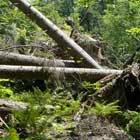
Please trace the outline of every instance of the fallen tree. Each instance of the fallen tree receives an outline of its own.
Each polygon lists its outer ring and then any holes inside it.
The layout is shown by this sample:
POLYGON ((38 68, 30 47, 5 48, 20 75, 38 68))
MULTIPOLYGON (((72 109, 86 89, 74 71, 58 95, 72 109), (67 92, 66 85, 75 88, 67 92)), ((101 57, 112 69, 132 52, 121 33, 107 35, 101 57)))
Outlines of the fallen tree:
POLYGON ((82 56, 88 63, 90 65, 96 68, 100 69, 102 68, 90 55, 86 52, 76 43, 71 39, 63 32, 54 24, 48 19, 45 16, 26 1, 24 0, 9 0, 22 11, 31 19, 36 22, 38 26, 44 30, 47 34, 57 42, 59 46, 66 46, 70 49, 73 49, 79 56, 80 57, 82 56))
POLYGON ((27 103, 22 102, 14 101, 7 99, 0 99, 0 121, 3 121, 3 118, 4 120, 7 115, 8 114, 12 112, 13 111, 25 111, 27 108, 29 104, 27 103))
POLYGON ((3 78, 20 79, 45 79, 52 78, 53 81, 57 80, 72 79, 83 80, 92 81, 96 81, 110 74, 117 75, 121 74, 122 72, 122 70, 118 70, 102 69, 97 69, 73 68, 55 67, 48 67, 30 66, 15 66, 5 65, 1 65, 0 68, 0 77, 3 78))
POLYGON ((72 60, 65 60, 51 59, 51 60, 49 59, 38 57, 26 55, 24 55, 13 53, 6 52, 0 51, 0 64, 9 65, 19 65, 34 66, 46 66, 50 67, 48 66, 54 67, 52 66, 57 67, 61 67, 76 66, 76 63, 72 60))
POLYGON ((26 103, 15 101, 14 101, 7 99, 0 99, 0 112, 3 111, 8 112, 16 110, 17 111, 25 110, 27 108, 28 104, 26 103))

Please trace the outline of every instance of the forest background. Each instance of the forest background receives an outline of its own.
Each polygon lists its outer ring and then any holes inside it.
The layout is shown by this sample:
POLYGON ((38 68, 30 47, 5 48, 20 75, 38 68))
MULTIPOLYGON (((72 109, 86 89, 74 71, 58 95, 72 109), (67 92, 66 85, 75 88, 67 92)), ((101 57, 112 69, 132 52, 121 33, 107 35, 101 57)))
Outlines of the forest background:
MULTIPOLYGON (((76 81, 70 82, 66 81, 60 84, 53 82, 50 80, 42 81, 38 84, 36 80, 19 80, 1 79, 0 94, 0 98, 7 98, 16 101, 26 102, 30 104, 27 110, 23 112, 15 111, 3 117, 1 116, 2 124, 1 122, 2 134, 1 139, 28 139, 26 140, 35 139, 63 139, 78 138, 91 139, 91 136, 87 136, 88 131, 82 135, 84 126, 79 126, 78 120, 82 116, 88 116, 88 121, 95 119, 90 117, 96 116, 99 122, 105 119, 105 123, 113 123, 112 129, 117 126, 119 129, 123 129, 128 135, 129 139, 140 139, 139 124, 140 120, 139 115, 138 106, 134 109, 130 111, 129 109, 118 105, 118 101, 111 100, 111 103, 104 99, 100 100, 96 99, 96 106, 87 106, 87 98, 93 96, 96 91, 101 88, 100 82, 92 83, 84 81, 76 81), (81 127, 78 130, 77 126, 81 127)), ((136 0, 60 0, 28 0, 29 2, 66 33, 69 35, 72 29, 66 22, 69 16, 74 23, 74 29, 95 39, 99 40, 102 45, 102 50, 103 54, 110 62, 112 68, 119 69, 123 69, 125 63, 128 58, 135 54, 134 62, 138 62, 139 58, 140 26, 140 2, 136 0)), ((56 43, 47 35, 34 23, 28 19, 25 15, 8 0, 3 0, 0 4, 0 51, 16 52, 29 55, 33 50, 28 46, 46 46, 49 48, 45 53, 42 51, 33 54, 33 55, 52 59, 59 58, 55 53, 58 48, 53 47, 56 43), (12 46, 21 46, 15 48, 12 46)), ((100 131, 100 136, 102 135, 100 131)))

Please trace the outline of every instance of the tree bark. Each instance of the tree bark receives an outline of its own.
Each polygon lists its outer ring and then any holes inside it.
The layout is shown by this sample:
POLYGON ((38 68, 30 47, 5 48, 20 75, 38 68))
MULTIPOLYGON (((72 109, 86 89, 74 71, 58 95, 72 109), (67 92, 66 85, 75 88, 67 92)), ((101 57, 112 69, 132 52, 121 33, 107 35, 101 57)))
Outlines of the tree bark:
POLYGON ((51 60, 49 59, 43 58, 32 56, 24 55, 13 53, 6 52, 0 51, 0 64, 7 65, 19 65, 34 66, 46 66, 50 67, 48 66, 55 67, 65 67, 63 66, 67 67, 76 66, 76 63, 72 60, 61 60, 55 59, 51 60))
POLYGON ((42 28, 47 34, 57 42, 59 46, 67 46, 69 48, 74 50, 80 57, 82 56, 89 64, 90 65, 96 68, 100 69, 102 68, 90 55, 86 52, 77 44, 64 33, 54 24, 48 19, 47 18, 46 19, 44 15, 28 3, 27 1, 23 0, 9 0, 14 4, 22 11, 31 19, 36 22, 38 26, 42 28))
POLYGON ((25 110, 27 108, 28 104, 26 103, 14 101, 6 99, 0 99, 0 112, 3 111, 10 111, 17 110, 15 111, 25 110))
POLYGON ((52 80, 62 80, 66 79, 69 80, 74 79, 83 80, 96 81, 110 74, 118 75, 122 73, 122 70, 118 70, 94 69, 76 68, 72 68, 54 67, 49 67, 25 66, 15 66, 5 65, 1 65, 0 68, 0 77, 2 78, 19 79, 45 79, 52 78, 52 80))
POLYGON ((7 99, 0 99, 0 116, 2 119, 6 119, 5 118, 7 115, 8 114, 12 112, 13 111, 22 111, 26 110, 29 104, 27 103, 22 102, 14 101, 7 99))

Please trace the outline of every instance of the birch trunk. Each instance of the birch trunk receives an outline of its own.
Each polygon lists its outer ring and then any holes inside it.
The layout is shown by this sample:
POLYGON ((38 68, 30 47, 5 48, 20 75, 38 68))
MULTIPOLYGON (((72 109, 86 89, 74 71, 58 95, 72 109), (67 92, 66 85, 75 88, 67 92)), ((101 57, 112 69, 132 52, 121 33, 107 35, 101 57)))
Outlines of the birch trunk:
POLYGON ((31 19, 36 22, 37 25, 41 28, 52 38, 57 42, 59 46, 65 46, 69 48, 74 50, 79 56, 80 57, 82 56, 89 64, 90 65, 96 68, 100 69, 102 68, 90 55, 86 52, 77 44, 64 33, 54 24, 48 19, 40 12, 32 6, 25 0, 9 0, 14 4, 23 12, 31 19))

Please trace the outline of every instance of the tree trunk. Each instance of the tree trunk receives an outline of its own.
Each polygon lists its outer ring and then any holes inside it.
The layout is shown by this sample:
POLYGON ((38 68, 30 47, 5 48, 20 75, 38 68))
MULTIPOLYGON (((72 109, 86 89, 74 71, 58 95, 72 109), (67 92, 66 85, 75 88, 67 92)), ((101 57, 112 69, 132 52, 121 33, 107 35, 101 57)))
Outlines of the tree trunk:
POLYGON ((48 19, 43 15, 42 14, 42 13, 37 10, 26 1, 24 0, 9 0, 14 4, 22 11, 31 19, 36 22, 38 26, 42 28, 45 32, 57 42, 59 46, 66 46, 71 49, 73 49, 77 54, 78 52, 79 57, 81 57, 82 56, 89 64, 90 65, 96 68, 101 69, 102 67, 86 52, 77 44, 65 34, 55 25, 48 19))
POLYGON ((66 79, 70 80, 72 79, 83 80, 96 81, 110 74, 118 75, 122 73, 122 70, 114 70, 98 69, 94 69, 76 68, 72 68, 54 67, 49 67, 25 66, 15 66, 5 65, 1 65, 0 68, 0 77, 2 78, 19 79, 45 79, 52 78, 52 80, 62 80, 66 79))
POLYGON ((27 108, 28 104, 26 103, 14 101, 6 99, 0 99, 0 111, 10 111, 17 110, 15 111, 24 110, 27 108))
POLYGON ((27 103, 20 102, 14 101, 7 99, 0 99, 0 116, 2 119, 6 119, 4 118, 8 115, 7 114, 12 112, 13 111, 22 111, 26 110, 29 104, 27 103))
POLYGON ((55 59, 51 60, 49 59, 43 58, 32 56, 24 55, 13 53, 6 52, 0 51, 0 64, 7 65, 19 65, 34 66, 46 66, 50 67, 48 66, 55 67, 65 67, 63 66, 67 67, 76 66, 76 63, 72 60, 61 60, 55 59))

